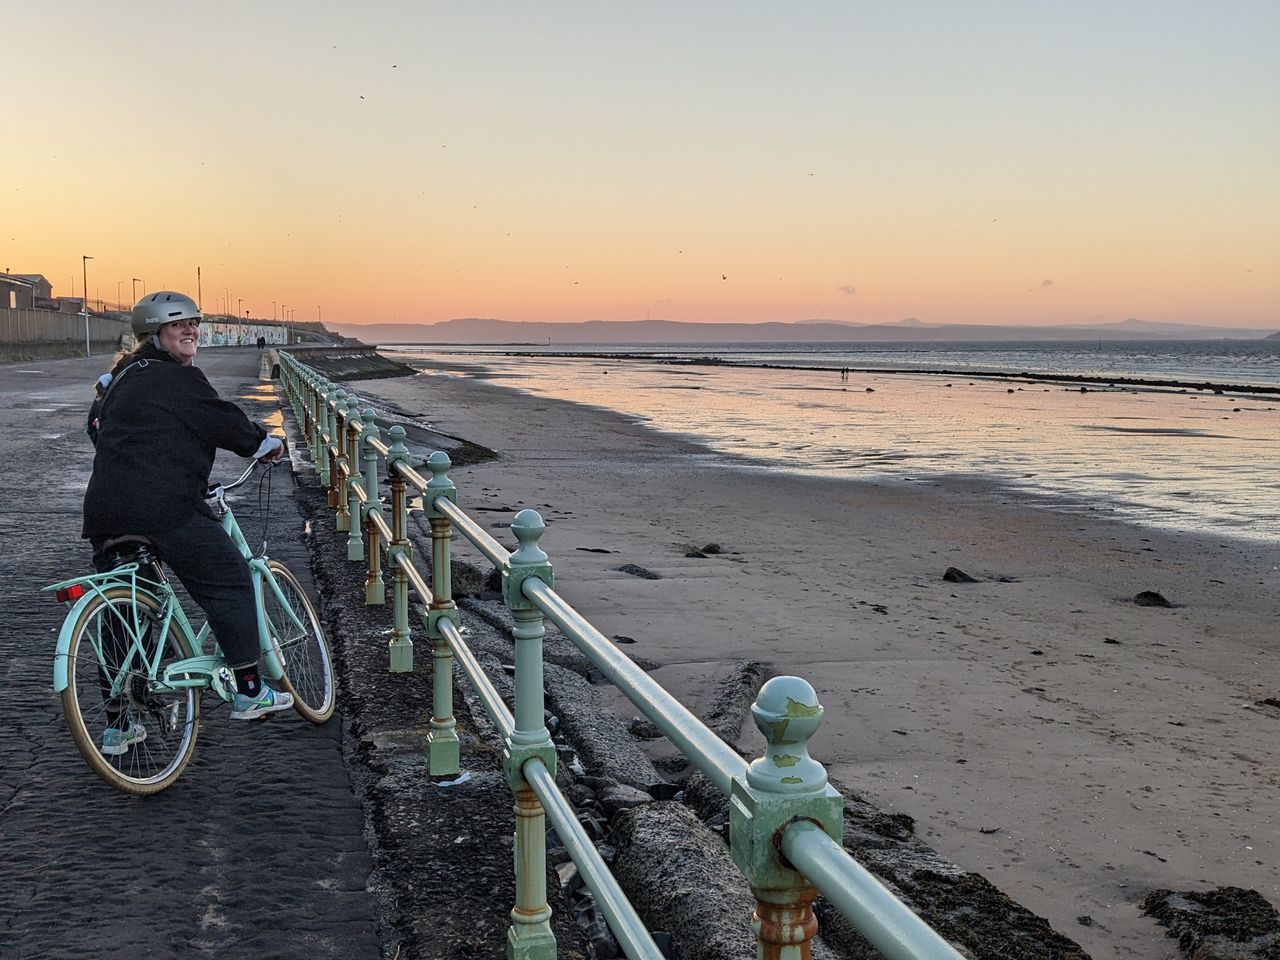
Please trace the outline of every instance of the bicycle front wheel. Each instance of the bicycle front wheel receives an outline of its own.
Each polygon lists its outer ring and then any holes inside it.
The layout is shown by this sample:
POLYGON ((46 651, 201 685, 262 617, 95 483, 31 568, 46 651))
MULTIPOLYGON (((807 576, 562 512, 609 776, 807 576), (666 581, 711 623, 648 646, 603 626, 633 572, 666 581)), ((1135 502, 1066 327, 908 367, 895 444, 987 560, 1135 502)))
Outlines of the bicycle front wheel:
POLYGON ((336 701, 333 662, 330 646, 314 607, 296 576, 283 563, 269 559, 268 566, 279 592, 279 596, 268 581, 262 584, 261 601, 271 638, 284 669, 281 684, 293 697, 294 709, 311 723, 320 724, 328 720, 334 711, 336 701), (302 626, 298 627, 289 614, 290 610, 302 626))
POLYGON ((166 663, 187 657, 174 630, 162 630, 157 599, 122 586, 107 589, 84 607, 75 625, 68 653, 68 686, 61 692, 62 707, 73 741, 91 769, 117 790, 139 796, 156 793, 176 782, 193 755, 198 735, 200 708, 198 689, 161 691, 155 681, 166 663))

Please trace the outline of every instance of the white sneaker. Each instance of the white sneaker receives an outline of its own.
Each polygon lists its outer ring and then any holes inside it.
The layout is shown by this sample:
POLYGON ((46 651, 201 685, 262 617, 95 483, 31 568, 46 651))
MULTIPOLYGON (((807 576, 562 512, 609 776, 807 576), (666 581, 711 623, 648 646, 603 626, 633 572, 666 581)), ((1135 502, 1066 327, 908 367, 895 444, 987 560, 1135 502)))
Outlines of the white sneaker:
POLYGON ((234 697, 232 711, 230 715, 232 719, 243 720, 257 719, 273 712, 290 709, 293 705, 293 699, 290 694, 278 691, 263 685, 258 696, 254 698, 237 692, 234 697))

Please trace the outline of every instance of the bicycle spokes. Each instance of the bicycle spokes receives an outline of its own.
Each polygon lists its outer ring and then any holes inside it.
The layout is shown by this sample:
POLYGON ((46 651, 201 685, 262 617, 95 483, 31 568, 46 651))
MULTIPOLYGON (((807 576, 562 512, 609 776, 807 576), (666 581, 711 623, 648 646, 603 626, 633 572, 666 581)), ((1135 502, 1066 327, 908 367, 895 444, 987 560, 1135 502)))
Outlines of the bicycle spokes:
POLYGON ((112 785, 131 793, 149 793, 167 786, 182 772, 194 749, 199 713, 199 690, 170 688, 157 679, 165 664, 179 660, 186 654, 168 617, 160 617, 160 603, 153 598, 121 587, 105 590, 81 611, 68 651, 68 684, 62 695, 64 709, 75 743, 92 768, 112 785))

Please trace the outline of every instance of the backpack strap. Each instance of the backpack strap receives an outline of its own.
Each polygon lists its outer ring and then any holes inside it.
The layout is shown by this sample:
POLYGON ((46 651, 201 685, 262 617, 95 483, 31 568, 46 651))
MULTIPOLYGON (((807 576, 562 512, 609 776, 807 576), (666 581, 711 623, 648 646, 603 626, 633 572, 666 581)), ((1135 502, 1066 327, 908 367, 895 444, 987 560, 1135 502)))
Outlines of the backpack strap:
POLYGON ((100 399, 96 401, 97 407, 97 415, 94 424, 93 436, 100 432, 105 420, 106 410, 106 404, 112 390, 124 377, 129 371, 135 368, 145 369, 150 363, 149 359, 142 358, 130 364, 113 377, 107 385, 105 391, 100 399))

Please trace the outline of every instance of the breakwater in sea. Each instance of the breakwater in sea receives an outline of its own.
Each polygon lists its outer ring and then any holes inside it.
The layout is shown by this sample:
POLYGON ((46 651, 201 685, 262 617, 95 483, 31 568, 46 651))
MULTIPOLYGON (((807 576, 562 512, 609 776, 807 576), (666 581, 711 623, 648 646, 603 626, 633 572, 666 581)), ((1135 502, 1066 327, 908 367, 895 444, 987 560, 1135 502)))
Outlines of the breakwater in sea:
POLYGON ((1200 388, 1206 384, 1248 390, 1260 387, 1280 387, 1280 339, 1222 339, 1214 340, 873 342, 857 343, 803 342, 769 344, 749 343, 661 344, 512 344, 501 346, 440 346, 403 348, 449 353, 616 358, 685 364, 714 364, 799 369, 848 369, 856 371, 985 376, 1018 376, 1069 381, 1200 388))

